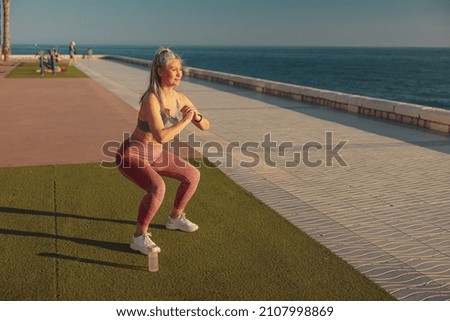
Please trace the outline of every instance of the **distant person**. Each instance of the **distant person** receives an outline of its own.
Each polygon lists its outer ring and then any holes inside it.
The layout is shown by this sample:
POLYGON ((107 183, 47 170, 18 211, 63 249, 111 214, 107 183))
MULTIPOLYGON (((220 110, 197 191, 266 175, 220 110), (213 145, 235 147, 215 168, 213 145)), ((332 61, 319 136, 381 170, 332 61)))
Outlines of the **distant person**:
POLYGON ((47 64, 46 63, 47 68, 51 69, 53 76, 57 75, 56 74, 57 68, 57 62, 58 54, 56 50, 55 49, 52 49, 48 50, 49 55, 48 59, 47 64))
POLYGON ((77 55, 76 48, 76 43, 73 41, 71 41, 69 47, 69 66, 73 65, 71 64, 76 64, 76 53, 77 55))
POLYGON ((48 55, 46 56, 44 51, 42 50, 41 50, 34 56, 38 59, 40 68, 39 71, 42 77, 46 71, 50 72, 54 75, 56 75, 56 72, 59 72, 63 70, 61 68, 57 66, 57 63, 61 61, 61 57, 58 53, 56 49, 53 48, 48 50, 48 55))
POLYGON ((40 75, 43 76, 44 76, 45 70, 45 65, 46 61, 45 52, 42 50, 41 50, 34 56, 38 59, 40 67, 40 75))
POLYGON ((88 48, 85 55, 84 55, 83 59, 92 59, 93 51, 93 49, 92 48, 88 48))
POLYGON ((55 61, 58 63, 62 62, 62 58, 60 54, 58 53, 57 49, 53 48, 54 55, 55 57, 55 61))
POLYGON ((184 212, 185 208, 196 190, 200 177, 199 171, 188 162, 170 152, 163 149, 163 143, 171 141, 177 135, 190 123, 202 130, 209 130, 209 121, 202 116, 190 100, 183 94, 176 91, 182 77, 182 63, 180 57, 169 49, 161 48, 155 53, 150 73, 150 85, 141 98, 137 126, 131 137, 124 141, 117 152, 116 161, 119 170, 122 174, 147 192, 141 201, 139 208, 136 227, 130 247, 135 250, 147 255, 150 248, 159 253, 160 249, 150 238, 149 226, 163 200, 165 192, 165 184, 161 176, 166 176, 181 181, 176 193, 174 204, 166 225, 166 229, 193 232, 198 229, 198 225, 187 219, 184 212))

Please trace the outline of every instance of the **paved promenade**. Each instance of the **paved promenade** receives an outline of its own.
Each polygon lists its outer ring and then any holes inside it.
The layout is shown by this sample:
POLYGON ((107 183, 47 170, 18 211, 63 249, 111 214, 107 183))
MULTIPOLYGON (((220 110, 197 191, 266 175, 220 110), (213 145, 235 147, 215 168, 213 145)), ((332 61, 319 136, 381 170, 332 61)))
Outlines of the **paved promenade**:
MULTIPOLYGON (((220 168, 239 184, 307 233, 401 300, 450 300, 450 189, 450 137, 390 122, 382 121, 280 98, 262 95, 251 91, 186 78, 179 90, 187 94, 212 124, 211 132, 200 132, 190 125, 189 129, 202 144, 197 150, 213 152, 217 150, 211 147, 206 150, 205 142, 218 142, 228 152, 223 156, 210 157, 211 161, 222 162, 220 168), (275 146, 270 151, 260 146, 269 131, 275 146), (238 147, 230 148, 237 145, 243 146, 244 152, 238 147), (276 166, 270 166, 269 161, 273 161, 276 166)), ((124 106, 126 123, 114 129, 127 128, 131 125, 129 105, 137 109, 139 97, 148 85, 148 69, 104 60, 79 61, 78 67, 87 73, 92 79, 123 100, 120 104, 99 89, 107 101, 115 101, 112 106, 115 116, 117 106, 124 106)), ((106 129, 110 121, 107 110, 101 109, 106 129)), ((116 133, 110 138, 115 139, 122 133, 116 133)), ((181 139, 188 140, 188 131, 181 139)))

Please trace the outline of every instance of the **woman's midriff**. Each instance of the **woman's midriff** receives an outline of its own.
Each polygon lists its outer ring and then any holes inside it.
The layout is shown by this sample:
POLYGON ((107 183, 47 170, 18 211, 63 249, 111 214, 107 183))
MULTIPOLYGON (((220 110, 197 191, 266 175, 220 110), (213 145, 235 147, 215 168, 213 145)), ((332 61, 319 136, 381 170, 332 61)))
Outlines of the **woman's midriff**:
POLYGON ((154 162, 161 154, 163 150, 163 145, 155 140, 151 133, 146 133, 141 130, 136 128, 131 137, 125 140, 119 148, 118 153, 121 157, 122 160, 126 158, 131 159, 137 159, 142 160, 150 164, 154 162))
POLYGON ((152 141, 156 143, 157 143, 153 136, 154 135, 150 132, 145 132, 137 127, 136 127, 134 131, 131 136, 132 137, 143 142, 148 141, 152 141))

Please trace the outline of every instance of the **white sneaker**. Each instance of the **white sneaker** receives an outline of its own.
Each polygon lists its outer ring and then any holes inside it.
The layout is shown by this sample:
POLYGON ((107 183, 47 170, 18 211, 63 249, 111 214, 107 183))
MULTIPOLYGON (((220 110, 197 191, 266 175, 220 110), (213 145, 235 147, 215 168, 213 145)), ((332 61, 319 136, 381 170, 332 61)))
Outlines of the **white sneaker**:
POLYGON ((149 255, 148 254, 149 249, 152 249, 153 252, 160 252, 160 248, 150 239, 151 234, 150 233, 146 233, 137 237, 132 236, 132 241, 130 245, 131 249, 138 251, 139 251, 145 255, 149 255))
POLYGON ((166 224, 166 228, 170 230, 179 230, 187 232, 193 232, 199 229, 198 225, 190 221, 185 217, 185 213, 182 213, 181 215, 174 219, 170 218, 169 216, 168 221, 166 224))

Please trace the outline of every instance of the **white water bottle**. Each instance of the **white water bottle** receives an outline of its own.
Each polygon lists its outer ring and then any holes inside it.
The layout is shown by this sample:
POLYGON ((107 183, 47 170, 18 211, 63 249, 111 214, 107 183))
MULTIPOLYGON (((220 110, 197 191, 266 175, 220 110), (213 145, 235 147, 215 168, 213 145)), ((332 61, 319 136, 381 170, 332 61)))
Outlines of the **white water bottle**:
POLYGON ((158 256, 158 252, 160 251, 155 251, 155 248, 149 248, 148 255, 148 270, 151 272, 157 272, 159 269, 158 256))

